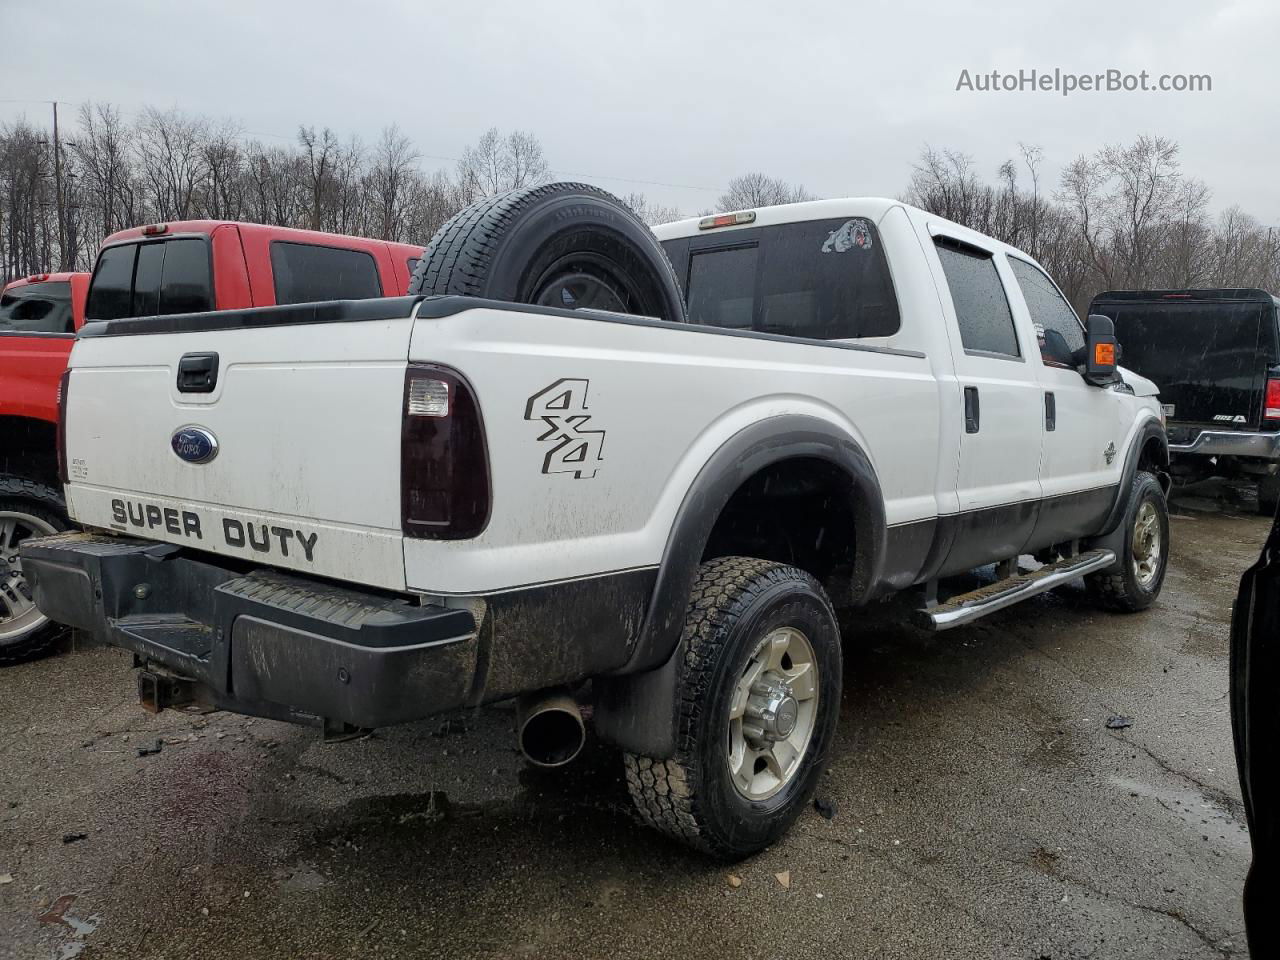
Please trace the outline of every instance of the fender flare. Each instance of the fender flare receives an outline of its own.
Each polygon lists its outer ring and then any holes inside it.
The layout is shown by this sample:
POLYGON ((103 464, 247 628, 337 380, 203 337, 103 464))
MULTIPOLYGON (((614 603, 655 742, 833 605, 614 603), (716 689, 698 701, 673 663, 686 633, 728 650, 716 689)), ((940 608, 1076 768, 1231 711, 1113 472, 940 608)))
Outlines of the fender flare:
POLYGON ((597 678, 594 723, 599 736, 623 749, 653 757, 669 756, 674 748, 675 702, 679 669, 679 642, 691 591, 712 529, 732 495, 754 474, 776 463, 799 458, 824 460, 842 469, 850 480, 855 530, 853 595, 856 602, 869 597, 880 579, 886 553, 886 522, 883 494, 872 463, 860 445, 839 427, 816 417, 792 414, 763 419, 732 436, 707 460, 686 493, 671 528, 646 614, 628 662, 612 676, 597 678))
MULTIPOLYGON (((1168 470, 1170 459, 1166 431, 1157 418, 1153 417, 1146 420, 1130 440, 1126 453, 1120 481, 1116 489, 1116 494, 1105 521, 1099 530, 1098 537, 1104 537, 1114 532, 1127 511, 1130 492, 1144 450, 1151 439, 1156 440, 1158 451, 1158 464, 1164 471, 1168 470)), ((1158 478, 1167 495, 1170 485, 1167 473, 1162 473, 1158 478)))

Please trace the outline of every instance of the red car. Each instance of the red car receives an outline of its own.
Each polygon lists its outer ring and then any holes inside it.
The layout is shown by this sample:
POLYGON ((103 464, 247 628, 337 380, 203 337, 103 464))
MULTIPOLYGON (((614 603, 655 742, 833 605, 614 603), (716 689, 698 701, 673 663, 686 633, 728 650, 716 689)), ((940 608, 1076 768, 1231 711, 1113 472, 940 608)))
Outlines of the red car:
POLYGON ((58 629, 35 608, 18 559, 18 545, 29 536, 51 533, 69 526, 57 480, 56 439, 58 385, 79 328, 87 319, 104 320, 343 299, 361 299, 405 294, 423 248, 412 245, 255 224, 215 221, 185 221, 131 228, 109 236, 103 244, 93 272, 38 275, 9 283, 0 297, 0 664, 27 658, 50 646, 58 629))

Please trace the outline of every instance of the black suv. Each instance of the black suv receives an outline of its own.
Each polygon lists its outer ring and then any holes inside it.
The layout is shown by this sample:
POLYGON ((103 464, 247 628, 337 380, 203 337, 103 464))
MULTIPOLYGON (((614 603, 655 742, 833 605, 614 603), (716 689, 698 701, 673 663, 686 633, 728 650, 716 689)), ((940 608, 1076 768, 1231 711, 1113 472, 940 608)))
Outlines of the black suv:
POLYGON ((1117 341, 1123 346, 1122 365, 1158 384, 1166 420, 1174 479, 1190 482, 1212 476, 1247 477, 1258 481, 1259 513, 1274 514, 1280 501, 1280 350, 1280 299, 1259 289, 1191 289, 1183 290, 1109 291, 1096 295, 1088 313, 1105 315, 1114 321, 1117 341))

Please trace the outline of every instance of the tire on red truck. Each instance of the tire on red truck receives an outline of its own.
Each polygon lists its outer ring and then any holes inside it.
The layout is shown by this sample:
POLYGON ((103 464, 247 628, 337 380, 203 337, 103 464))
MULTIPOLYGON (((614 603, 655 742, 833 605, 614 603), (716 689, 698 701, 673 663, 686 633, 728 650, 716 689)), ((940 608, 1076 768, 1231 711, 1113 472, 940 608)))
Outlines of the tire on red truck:
POLYGON ((71 528, 62 497, 55 488, 34 480, 8 475, 0 475, 0 666, 25 661, 49 652, 65 632, 65 628, 49 619, 34 605, 29 584, 23 575, 18 553, 21 543, 29 538, 53 534, 71 528))

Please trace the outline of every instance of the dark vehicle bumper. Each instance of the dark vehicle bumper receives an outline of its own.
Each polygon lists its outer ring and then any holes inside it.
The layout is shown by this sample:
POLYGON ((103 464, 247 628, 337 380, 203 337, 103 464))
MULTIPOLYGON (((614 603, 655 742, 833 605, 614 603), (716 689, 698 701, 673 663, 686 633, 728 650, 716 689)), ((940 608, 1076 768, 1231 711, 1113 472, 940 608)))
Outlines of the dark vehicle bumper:
POLYGON ((345 725, 369 728, 413 720, 465 705, 476 671, 476 623, 470 611, 414 603, 403 598, 348 589, 272 571, 241 572, 191 555, 172 545, 87 533, 72 533, 26 541, 20 554, 38 606, 51 618, 89 632, 101 642, 131 650, 143 671, 139 686, 145 702, 155 708, 191 701, 242 713, 339 728, 345 725))
POLYGON ((1178 434, 1171 430, 1169 449, 1171 455, 1235 456, 1275 461, 1280 460, 1280 432, 1256 432, 1206 429, 1198 432, 1191 431, 1175 440, 1178 434))

